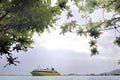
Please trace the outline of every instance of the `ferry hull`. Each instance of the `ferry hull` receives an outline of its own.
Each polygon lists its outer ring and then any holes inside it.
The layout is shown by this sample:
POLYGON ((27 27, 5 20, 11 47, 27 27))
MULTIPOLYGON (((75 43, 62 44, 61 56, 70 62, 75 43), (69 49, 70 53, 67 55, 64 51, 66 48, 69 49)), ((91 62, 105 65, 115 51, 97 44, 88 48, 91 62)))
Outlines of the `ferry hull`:
POLYGON ((59 76, 60 74, 61 73, 51 72, 31 72, 32 76, 59 76))

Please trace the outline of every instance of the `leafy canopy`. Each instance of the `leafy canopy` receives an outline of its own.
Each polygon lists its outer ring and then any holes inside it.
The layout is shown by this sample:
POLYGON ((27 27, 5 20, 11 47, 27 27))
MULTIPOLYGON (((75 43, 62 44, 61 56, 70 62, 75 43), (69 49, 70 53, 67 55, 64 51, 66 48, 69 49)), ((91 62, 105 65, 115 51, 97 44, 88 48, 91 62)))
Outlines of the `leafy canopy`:
MULTIPOLYGON (((60 14, 65 11, 66 12, 66 17, 68 20, 68 22, 62 24, 61 29, 62 29, 61 34, 65 34, 67 32, 75 32, 77 35, 82 36, 82 35, 91 37, 91 39, 89 43, 91 48, 91 55, 95 55, 100 53, 99 52, 97 48, 97 40, 103 32, 103 30, 108 30, 115 29, 119 34, 120 32, 118 29, 120 26, 119 27, 120 15, 120 7, 119 0, 57 0, 57 2, 54 6, 50 5, 52 4, 51 0, 0 0, 0 56, 6 56, 8 63, 7 65, 13 64, 16 65, 15 61, 16 62, 19 63, 19 61, 16 61, 17 57, 14 58, 12 54, 13 51, 17 51, 18 52, 22 50, 23 51, 27 51, 30 47, 31 49, 31 45, 33 42, 32 35, 33 37, 34 32, 36 32, 39 34, 41 34, 45 29, 49 30, 49 27, 53 27, 53 25, 58 19, 58 15, 62 15, 60 14), (77 7, 81 17, 82 18, 87 20, 85 24, 79 24, 74 18, 74 14, 72 14, 71 4, 69 4, 70 2, 74 4, 73 5, 77 7), (93 21, 90 15, 96 11, 97 10, 102 10, 103 12, 103 19, 99 20, 93 21), (112 18, 106 19, 104 15, 106 13, 110 13, 114 16, 110 17, 112 18)), ((119 46, 120 46, 120 37, 118 36, 117 36, 115 41, 113 42, 116 44, 119 46)))
POLYGON ((22 50, 23 51, 27 51, 29 47, 30 49, 33 42, 32 35, 33 37, 34 32, 38 32, 36 33, 41 34, 46 29, 50 30, 49 29, 50 26, 51 28, 57 19, 57 16, 55 15, 59 15, 61 12, 60 13, 60 8, 56 6, 51 6, 51 1, 49 0, 0 0, 0 56, 6 56, 8 62, 10 66, 10 64, 12 64, 16 65, 13 61, 18 58, 14 58, 12 54, 13 51, 17 51, 18 52, 22 50))
MULTIPOLYGON (((86 23, 84 25, 77 22, 74 18, 74 16, 70 16, 68 22, 63 24, 62 25, 61 27, 62 31, 61 33, 65 34, 67 32, 75 32, 77 35, 82 36, 87 36, 91 37, 91 39, 89 43, 91 48, 91 55, 94 55, 99 54, 99 50, 97 48, 97 40, 100 36, 101 35, 102 35, 104 31, 114 29, 116 30, 116 32, 120 33, 119 29, 118 28, 120 27, 119 23, 120 25, 120 0, 70 0, 69 2, 68 0, 68 4, 70 2, 74 3, 72 4, 77 7, 78 11, 79 15, 80 13, 80 18, 86 19, 86 23), (97 11, 100 10, 102 15, 103 15, 103 16, 104 17, 99 20, 93 20, 91 15, 94 14, 95 14, 96 10, 97 11), (108 13, 112 15, 112 16, 108 18, 106 18, 105 14, 107 14, 108 13)), ((118 35, 114 41, 114 43, 118 45, 119 47, 120 45, 120 36, 118 35)), ((68 14, 67 16, 69 16, 68 14)))

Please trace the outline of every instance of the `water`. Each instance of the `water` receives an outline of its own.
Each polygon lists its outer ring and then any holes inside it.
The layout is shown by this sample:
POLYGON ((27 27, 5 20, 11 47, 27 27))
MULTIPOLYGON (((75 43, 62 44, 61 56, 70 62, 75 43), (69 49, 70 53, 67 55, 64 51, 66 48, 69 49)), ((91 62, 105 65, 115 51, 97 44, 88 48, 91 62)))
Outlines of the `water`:
POLYGON ((0 80, 120 80, 120 76, 0 76, 0 80))

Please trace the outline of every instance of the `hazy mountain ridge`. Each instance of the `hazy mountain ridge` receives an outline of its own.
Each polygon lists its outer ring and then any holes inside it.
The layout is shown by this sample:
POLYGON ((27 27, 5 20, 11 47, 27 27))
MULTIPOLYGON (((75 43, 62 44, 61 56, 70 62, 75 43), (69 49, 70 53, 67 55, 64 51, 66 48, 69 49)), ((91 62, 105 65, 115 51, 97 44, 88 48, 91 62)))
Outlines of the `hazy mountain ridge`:
POLYGON ((112 70, 112 71, 99 74, 100 75, 120 75, 120 69, 115 69, 117 70, 112 70))

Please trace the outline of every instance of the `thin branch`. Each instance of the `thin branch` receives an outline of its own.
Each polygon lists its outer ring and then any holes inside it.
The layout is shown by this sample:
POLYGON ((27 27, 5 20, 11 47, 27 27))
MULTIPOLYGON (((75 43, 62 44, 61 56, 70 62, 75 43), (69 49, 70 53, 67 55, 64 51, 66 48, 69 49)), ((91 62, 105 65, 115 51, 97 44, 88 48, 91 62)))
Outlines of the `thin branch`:
POLYGON ((105 17, 104 10, 102 12, 103 16, 103 20, 105 23, 105 17))
POLYGON ((120 33, 120 32, 114 25, 115 30, 120 33))
POLYGON ((8 15, 14 8, 13 8, 9 10, 5 13, 5 14, 0 17, 0 21, 8 15))
MULTIPOLYGON (((101 31, 111 30, 116 28, 114 27, 110 28, 104 29, 101 31)), ((120 26, 117 26, 116 29, 120 27, 120 26)))
POLYGON ((102 8, 108 7, 113 4, 113 3, 117 1, 118 0, 114 0, 112 1, 108 1, 111 2, 107 5, 104 4, 104 6, 102 8))

